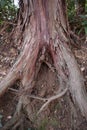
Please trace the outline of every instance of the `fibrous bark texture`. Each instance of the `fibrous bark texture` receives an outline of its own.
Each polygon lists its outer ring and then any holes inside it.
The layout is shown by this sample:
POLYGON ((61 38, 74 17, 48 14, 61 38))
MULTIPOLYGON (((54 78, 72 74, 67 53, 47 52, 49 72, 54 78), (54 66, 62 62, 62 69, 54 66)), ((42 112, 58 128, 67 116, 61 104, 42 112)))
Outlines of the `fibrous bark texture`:
POLYGON ((33 99, 45 101, 46 103, 42 105, 41 109, 39 108, 36 113, 38 113, 42 112, 45 107, 52 101, 64 95, 68 91, 70 94, 72 98, 74 104, 78 107, 84 117, 85 116, 87 119, 87 99, 86 92, 84 86, 84 81, 75 59, 70 49, 70 45, 71 41, 70 38, 68 25, 66 13, 66 4, 64 0, 20 0, 20 9, 19 14, 18 25, 16 29, 16 35, 18 32, 18 36, 20 44, 22 44, 21 52, 16 62, 8 74, 5 78, 0 84, 0 96, 2 96, 6 91, 15 81, 19 79, 20 80, 22 84, 19 89, 21 92, 17 109, 16 113, 13 118, 13 119, 8 126, 8 123, 3 129, 3 130, 10 129, 13 125, 15 129, 21 124, 16 124, 15 118, 19 119, 22 112, 22 111, 26 111, 28 117, 31 122, 33 122, 33 118, 35 114, 32 109, 30 104, 32 104, 31 98, 33 99), (47 98, 45 98, 38 96, 31 95, 33 90, 35 91, 37 77, 43 64, 47 66, 56 76, 58 81, 58 92, 54 96, 47 98), (18 118, 17 117, 18 114, 18 118))

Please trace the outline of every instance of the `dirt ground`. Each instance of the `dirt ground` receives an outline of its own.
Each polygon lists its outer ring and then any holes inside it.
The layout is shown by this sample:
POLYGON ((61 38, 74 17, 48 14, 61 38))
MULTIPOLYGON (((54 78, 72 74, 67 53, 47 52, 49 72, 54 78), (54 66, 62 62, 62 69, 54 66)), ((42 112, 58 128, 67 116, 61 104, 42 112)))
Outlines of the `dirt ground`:
MULTIPOLYGON (((74 127, 78 130, 87 130, 87 123, 85 119, 83 117, 81 121, 74 123, 74 125, 73 127, 72 124, 72 110, 68 101, 68 94, 64 96, 63 97, 63 98, 56 100, 49 104, 48 108, 44 110, 40 116, 41 118, 38 117, 39 125, 39 126, 38 130, 74 130, 74 127), (43 120, 40 120, 41 119, 43 120)), ((56 93, 58 89, 58 82, 56 78, 56 74, 54 74, 43 62, 41 69, 37 78, 37 85, 36 83, 35 89, 32 93, 33 95, 37 95, 43 97, 49 97, 56 94, 56 93), (49 80, 50 82, 48 83, 47 81, 49 80)), ((3 41, 2 37, 0 37, 0 81, 4 78, 9 71, 9 70, 16 60, 17 56, 18 56, 19 50, 17 49, 17 45, 15 45, 11 42, 12 43, 7 43, 3 41)), ((2 127, 6 122, 12 118, 14 111, 15 113, 16 106, 18 99, 18 95, 11 89, 10 88, 6 94, 0 99, 0 127, 2 127)), ((73 51, 77 60, 79 66, 84 76, 85 84, 87 89, 87 44, 82 44, 80 49, 74 48, 73 47, 73 51)), ((43 103, 40 101, 38 101, 32 100, 32 109, 40 109, 40 108, 43 103)), ((18 81, 12 88, 18 89, 18 88, 20 84, 18 81)), ((26 130, 33 130, 27 124, 26 130)))

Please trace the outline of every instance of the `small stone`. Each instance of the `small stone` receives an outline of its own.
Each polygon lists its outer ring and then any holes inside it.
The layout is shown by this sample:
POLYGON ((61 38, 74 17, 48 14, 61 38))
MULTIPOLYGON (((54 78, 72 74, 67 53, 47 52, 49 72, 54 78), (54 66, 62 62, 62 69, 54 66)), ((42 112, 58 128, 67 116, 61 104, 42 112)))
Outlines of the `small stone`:
POLYGON ((11 119, 12 117, 13 116, 8 116, 7 119, 11 119))
POLYGON ((84 71, 85 69, 85 67, 83 67, 82 66, 81 71, 84 71))

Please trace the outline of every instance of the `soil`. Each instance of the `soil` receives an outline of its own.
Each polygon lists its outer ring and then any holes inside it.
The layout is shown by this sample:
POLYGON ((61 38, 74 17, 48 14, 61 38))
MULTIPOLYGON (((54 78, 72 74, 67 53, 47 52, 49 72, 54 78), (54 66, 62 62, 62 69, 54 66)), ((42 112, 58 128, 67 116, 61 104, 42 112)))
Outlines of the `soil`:
MULTIPOLYGON (((72 108, 70 107, 69 100, 69 94, 67 93, 68 94, 62 97, 64 98, 58 99, 49 104, 48 107, 43 110, 39 116, 38 114, 38 118, 36 121, 38 126, 38 130, 74 130, 74 126, 76 130, 87 130, 87 123, 86 121, 82 116, 80 121, 80 116, 78 116, 78 122, 76 121, 72 127, 72 108)), ((58 85, 58 80, 55 72, 54 74, 45 63, 43 63, 39 72, 38 76, 36 80, 37 81, 33 92, 32 90, 32 95, 37 95, 40 97, 47 98, 52 96, 55 95, 59 88, 58 85)), ((15 61, 18 55, 19 50, 16 48, 19 46, 12 44, 14 43, 4 42, 1 37, 0 40, 0 81, 4 78, 9 71, 10 67, 11 68, 15 61)), ((13 89, 9 89, 7 93, 0 99, 0 127, 4 125, 7 121, 11 119, 15 111, 18 100, 18 96, 17 93, 14 92, 13 89)), ((82 44, 80 49, 74 48, 72 50, 74 53, 81 71, 83 71, 82 72, 84 76, 86 88, 87 88, 87 44, 82 44)), ((32 105, 32 109, 34 112, 39 110, 44 102, 38 100, 32 99, 31 98, 32 105)), ((19 81, 12 86, 12 88, 18 89, 18 88, 20 84, 19 81)), ((25 125, 26 130, 32 130, 32 129, 27 122, 27 124, 25 123, 26 127, 25 125)), ((50 62, 52 62, 51 60, 50 62)))

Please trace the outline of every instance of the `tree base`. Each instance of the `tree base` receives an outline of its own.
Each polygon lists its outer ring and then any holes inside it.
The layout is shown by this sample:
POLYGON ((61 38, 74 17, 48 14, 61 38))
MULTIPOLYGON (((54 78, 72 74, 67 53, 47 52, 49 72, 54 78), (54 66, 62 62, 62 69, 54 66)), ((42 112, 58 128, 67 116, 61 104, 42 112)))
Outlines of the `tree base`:
MULTIPOLYGON (((23 130, 30 128, 37 128, 38 130, 43 129, 53 129, 53 130, 61 128, 64 130, 73 128, 77 130, 81 124, 83 120, 83 118, 79 113, 79 117, 77 116, 76 116, 79 110, 75 108, 73 98, 72 100, 71 94, 68 89, 65 90, 66 87, 64 88, 61 83, 60 80, 57 75, 58 74, 53 65, 51 58, 50 59, 49 57, 50 61, 44 61, 40 66, 38 70, 38 74, 36 78, 36 79, 32 85, 32 86, 29 90, 29 88, 24 89, 20 86, 19 92, 18 90, 14 91, 14 88, 12 91, 19 95, 19 101, 16 110, 15 114, 14 114, 12 119, 1 129, 4 130, 23 130), (48 101, 48 105, 47 103, 46 105, 47 99, 53 99, 49 102, 49 100, 48 101), (46 104, 45 107, 42 108, 44 109, 41 109, 44 104, 46 104), (54 100, 53 98, 56 94, 56 98, 54 100), (27 122, 27 128, 26 127, 25 122, 27 122), (68 126, 67 124, 68 121, 68 126), (59 98, 58 96, 59 94, 59 98), (63 97, 64 95, 64 99, 63 97), (64 123, 63 121, 64 119, 64 123)), ((50 55, 47 56, 50 57, 50 55)))

